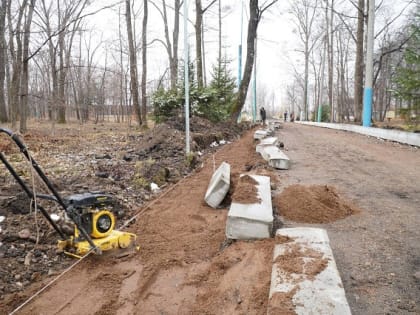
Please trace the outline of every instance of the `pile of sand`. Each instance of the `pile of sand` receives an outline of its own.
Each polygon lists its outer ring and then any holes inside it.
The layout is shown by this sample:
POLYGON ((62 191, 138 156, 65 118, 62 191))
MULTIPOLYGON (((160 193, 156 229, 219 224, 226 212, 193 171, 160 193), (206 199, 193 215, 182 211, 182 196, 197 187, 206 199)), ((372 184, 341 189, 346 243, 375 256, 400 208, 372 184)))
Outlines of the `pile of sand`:
POLYGON ((284 189, 282 193, 276 196, 273 201, 273 205, 277 208, 277 213, 286 219, 297 222, 306 223, 329 223, 346 217, 360 211, 360 210, 349 202, 340 198, 335 188, 327 185, 314 185, 310 186, 292 185, 284 189))
POLYGON ((247 204, 259 203, 262 201, 258 195, 258 191, 257 187, 258 183, 255 179, 248 175, 243 175, 245 176, 239 177, 237 185, 235 185, 235 189, 232 197, 232 201, 236 203, 247 204))

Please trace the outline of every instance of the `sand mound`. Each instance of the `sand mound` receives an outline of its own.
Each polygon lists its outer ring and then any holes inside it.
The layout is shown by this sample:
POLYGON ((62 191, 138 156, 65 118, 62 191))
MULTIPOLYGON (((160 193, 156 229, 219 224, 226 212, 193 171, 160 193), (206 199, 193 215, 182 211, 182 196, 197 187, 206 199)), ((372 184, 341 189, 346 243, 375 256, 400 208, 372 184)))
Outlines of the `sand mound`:
POLYGON ((237 203, 246 204, 261 203, 261 200, 258 195, 258 190, 257 188, 258 182, 249 175, 245 175, 240 177, 236 186, 234 192, 232 196, 232 201, 237 203))
POLYGON ((274 206, 276 206, 278 214, 291 221, 306 223, 329 223, 346 217, 361 211, 349 202, 341 199, 334 187, 326 185, 314 185, 310 186, 292 185, 285 189, 282 193, 276 196, 273 201, 274 206))

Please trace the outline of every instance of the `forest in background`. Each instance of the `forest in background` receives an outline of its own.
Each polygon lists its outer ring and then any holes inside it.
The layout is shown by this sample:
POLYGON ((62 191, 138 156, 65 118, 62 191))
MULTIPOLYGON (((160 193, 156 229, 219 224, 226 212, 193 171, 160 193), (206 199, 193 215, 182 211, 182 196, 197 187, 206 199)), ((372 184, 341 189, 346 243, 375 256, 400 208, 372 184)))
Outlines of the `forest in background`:
MULTIPOLYGON (((184 1, 176 0, 118 1, 102 8, 99 1, 1 0, 0 19, 0 122, 10 124, 22 132, 26 132, 28 119, 41 119, 61 123, 71 120, 99 122, 110 117, 120 122, 131 122, 132 118, 140 125, 146 125, 148 116, 160 121, 182 113, 185 100, 184 90, 183 19, 184 1), (95 40, 89 19, 100 16, 105 10, 113 10, 118 19, 112 22, 119 26, 113 43, 95 40), (167 65, 166 70, 156 76, 156 71, 148 66, 148 46, 161 43, 163 63, 167 65), (152 10, 160 15, 161 31, 159 37, 151 37, 149 15, 152 10)), ((335 0, 300 0, 289 2, 287 17, 293 26, 299 48, 297 52, 303 58, 294 65, 292 61, 293 75, 286 89, 283 107, 298 114, 303 112, 301 119, 314 119, 320 105, 324 108, 323 120, 342 122, 350 120, 360 121, 362 109, 368 0, 335 0)), ((257 33, 258 25, 265 17, 280 18, 277 1, 243 1, 245 12, 245 25, 244 67, 240 87, 232 71, 234 61, 225 53, 224 22, 229 16, 229 7, 224 0, 190 0, 190 20, 195 40, 190 40, 189 67, 190 104, 192 114, 217 121, 237 118, 251 94, 248 88, 252 79, 258 38, 273 35, 257 33), (217 62, 206 67, 205 36, 211 31, 218 37, 217 62), (212 19, 203 19, 211 13, 212 19)), ((374 55, 374 97, 373 120, 384 121, 387 111, 392 110, 414 124, 418 124, 419 110, 420 25, 419 6, 415 1, 399 1, 397 6, 389 1, 376 2, 375 50, 374 55)), ((269 93, 259 86, 257 94, 259 106, 268 103, 269 93)), ((279 109, 269 108, 274 115, 279 109)))

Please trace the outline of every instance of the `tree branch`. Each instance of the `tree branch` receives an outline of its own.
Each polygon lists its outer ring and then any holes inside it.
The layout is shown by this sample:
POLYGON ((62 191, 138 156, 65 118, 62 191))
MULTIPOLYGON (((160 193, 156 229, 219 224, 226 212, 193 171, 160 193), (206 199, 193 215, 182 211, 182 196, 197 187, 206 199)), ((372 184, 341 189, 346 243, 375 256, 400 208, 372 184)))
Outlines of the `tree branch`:
POLYGON ((260 10, 259 8, 258 20, 260 20, 261 17, 264 12, 265 11, 277 2, 279 0, 273 0, 272 2, 267 5, 263 4, 263 6, 260 10))
POLYGON ((216 1, 217 0, 213 0, 209 5, 208 3, 208 6, 201 10, 203 11, 200 13, 204 14, 216 1))
POLYGON ((375 39, 384 31, 394 22, 402 15, 407 8, 409 6, 415 1, 413 0, 412 0, 407 3, 407 4, 400 12, 400 13, 396 15, 392 20, 387 23, 386 24, 375 36, 375 39))
POLYGON ((59 35, 65 31, 66 31, 69 26, 74 23, 86 17, 94 15, 106 9, 108 9, 116 6, 122 3, 124 1, 120 1, 116 3, 108 6, 103 7, 95 11, 79 16, 76 18, 71 20, 65 25, 60 29, 48 36, 46 40, 29 56, 23 61, 27 61, 31 59, 37 54, 38 54, 41 49, 53 38, 59 35))

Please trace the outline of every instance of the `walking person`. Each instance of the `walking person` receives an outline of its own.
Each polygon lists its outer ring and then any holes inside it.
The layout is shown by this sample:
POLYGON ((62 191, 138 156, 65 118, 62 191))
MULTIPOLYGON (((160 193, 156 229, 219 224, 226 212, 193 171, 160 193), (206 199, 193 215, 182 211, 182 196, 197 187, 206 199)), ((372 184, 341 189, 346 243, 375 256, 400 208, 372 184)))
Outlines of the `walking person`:
POLYGON ((264 108, 265 107, 261 107, 260 112, 260 114, 263 125, 265 125, 266 117, 266 112, 264 108))

